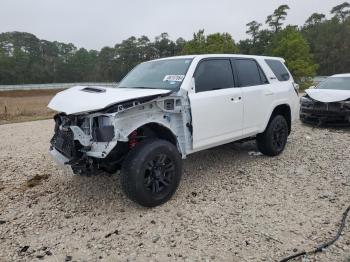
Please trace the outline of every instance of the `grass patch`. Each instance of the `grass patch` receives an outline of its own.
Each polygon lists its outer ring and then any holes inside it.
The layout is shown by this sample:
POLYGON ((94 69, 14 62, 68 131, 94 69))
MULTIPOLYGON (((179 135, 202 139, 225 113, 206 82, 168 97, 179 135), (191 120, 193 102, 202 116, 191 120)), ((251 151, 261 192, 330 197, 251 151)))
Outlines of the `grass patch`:
POLYGON ((27 90, 5 91, 0 91, 0 124, 29 121, 45 119, 51 118, 55 113, 47 107, 49 102, 55 94, 63 90, 55 90, 27 90))

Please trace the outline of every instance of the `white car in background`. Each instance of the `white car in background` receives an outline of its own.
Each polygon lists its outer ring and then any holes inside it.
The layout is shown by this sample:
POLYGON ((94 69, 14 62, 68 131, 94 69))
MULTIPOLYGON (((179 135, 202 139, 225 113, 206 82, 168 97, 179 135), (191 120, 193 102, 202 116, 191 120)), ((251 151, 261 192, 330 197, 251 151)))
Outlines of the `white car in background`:
POLYGON ((178 186, 182 173, 182 160, 189 154, 231 142, 251 137, 256 137, 259 150, 266 155, 276 156, 284 150, 293 120, 297 118, 299 107, 299 101, 296 84, 281 58, 237 55, 194 55, 160 59, 142 63, 133 69, 120 83, 116 88, 78 86, 59 93, 50 101, 49 108, 59 112, 54 118, 56 123, 54 136, 51 141, 50 152, 58 162, 71 168, 75 174, 96 174, 98 170, 113 172, 120 169, 122 188, 131 199, 144 206, 151 207, 162 204, 171 198, 178 186))
POLYGON ((330 77, 320 83, 315 87, 305 90, 306 94, 300 99, 301 108, 300 109, 300 118, 302 122, 320 124, 350 124, 350 74, 338 74, 330 77))

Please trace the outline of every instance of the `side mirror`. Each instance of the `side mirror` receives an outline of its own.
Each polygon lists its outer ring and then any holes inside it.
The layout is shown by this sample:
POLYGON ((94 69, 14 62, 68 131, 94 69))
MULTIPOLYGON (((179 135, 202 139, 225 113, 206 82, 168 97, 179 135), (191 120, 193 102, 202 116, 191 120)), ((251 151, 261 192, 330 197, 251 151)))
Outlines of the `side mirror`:
POLYGON ((190 86, 191 90, 195 90, 195 79, 196 78, 192 77, 190 86))
POLYGON ((297 91, 301 90, 300 89, 300 85, 296 83, 292 84, 294 85, 294 89, 297 91))
POLYGON ((298 84, 294 82, 293 83, 293 87, 296 93, 299 94, 299 90, 300 88, 299 84, 298 84))

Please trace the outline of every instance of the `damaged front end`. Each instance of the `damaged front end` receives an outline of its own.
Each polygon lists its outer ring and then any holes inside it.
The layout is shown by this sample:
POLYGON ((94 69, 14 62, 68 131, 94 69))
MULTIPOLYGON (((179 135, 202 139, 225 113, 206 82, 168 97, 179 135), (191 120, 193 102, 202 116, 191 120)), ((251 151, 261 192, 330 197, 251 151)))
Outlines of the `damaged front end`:
MULTIPOLYGON (((75 174, 84 174, 88 175, 96 173, 97 170, 114 171, 118 165, 118 152, 111 152, 123 149, 121 141, 116 148, 114 120, 113 115, 90 114, 80 115, 68 115, 61 113, 54 116, 55 126, 54 135, 51 140, 50 152, 58 163, 70 166, 72 170, 75 174), (114 158, 112 162, 107 156, 113 154, 114 158)), ((121 156, 119 160, 121 161, 121 156)))
POLYGON ((112 105, 96 111, 69 115, 61 112, 54 117, 55 123, 54 135, 51 140, 50 153, 59 164, 70 167, 75 174, 87 175, 96 174, 100 171, 105 171, 113 173, 120 169, 122 163, 130 150, 131 150, 140 142, 145 139, 156 138, 167 140, 177 146, 182 157, 185 158, 187 152, 190 148, 191 130, 183 126, 188 126, 190 122, 190 117, 188 100, 174 94, 171 96, 151 96, 123 102, 112 105))
POLYGON ((345 101, 329 102, 323 102, 316 100, 312 98, 307 94, 300 98, 300 118, 302 122, 321 125, 323 124, 340 125, 350 125, 350 99, 345 101))

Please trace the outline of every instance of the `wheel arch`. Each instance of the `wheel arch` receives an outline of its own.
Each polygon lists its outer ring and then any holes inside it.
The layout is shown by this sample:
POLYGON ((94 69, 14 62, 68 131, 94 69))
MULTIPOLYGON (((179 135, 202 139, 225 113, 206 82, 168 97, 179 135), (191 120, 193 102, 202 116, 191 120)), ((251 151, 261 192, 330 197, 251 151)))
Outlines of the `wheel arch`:
POLYGON ((137 130, 143 129, 147 130, 151 130, 157 137, 158 138, 163 139, 168 141, 176 146, 177 144, 177 138, 173 131, 168 127, 162 124, 162 123, 155 122, 151 122, 149 123, 148 123, 141 125, 130 132, 128 136, 130 136, 131 133, 137 130))
POLYGON ((286 104, 280 104, 276 106, 275 106, 270 115, 270 117, 268 122, 266 125, 264 130, 265 130, 269 123, 270 123, 274 116, 278 115, 282 115, 286 119, 288 126, 288 134, 292 133, 291 132, 291 125, 292 119, 291 108, 289 104, 285 103, 286 104))
POLYGON ((146 134, 146 137, 162 139, 167 141, 171 143, 178 148, 180 154, 184 156, 184 152, 181 147, 181 143, 179 143, 178 138, 174 131, 172 130, 170 126, 165 125, 162 123, 154 121, 151 122, 145 123, 144 123, 136 127, 134 127, 127 132, 128 134, 127 136, 129 139, 133 132, 137 131, 137 132, 141 131, 146 134))

